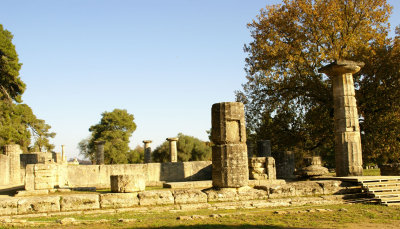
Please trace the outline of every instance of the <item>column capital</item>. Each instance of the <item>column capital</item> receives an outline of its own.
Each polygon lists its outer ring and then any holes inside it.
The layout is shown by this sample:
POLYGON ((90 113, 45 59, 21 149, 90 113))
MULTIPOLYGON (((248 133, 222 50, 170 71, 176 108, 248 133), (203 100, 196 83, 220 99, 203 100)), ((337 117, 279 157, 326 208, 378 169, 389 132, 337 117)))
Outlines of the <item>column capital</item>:
POLYGON ((176 138, 172 137, 173 138, 166 138, 167 141, 178 141, 179 139, 180 138, 176 138))
POLYGON ((365 65, 363 62, 359 62, 347 60, 337 60, 332 63, 325 66, 319 69, 318 70, 319 73, 324 73, 329 76, 332 77, 344 74, 349 73, 353 74, 358 72, 365 65))
POLYGON ((151 143, 152 143, 152 140, 143 140, 142 142, 146 144, 151 143))

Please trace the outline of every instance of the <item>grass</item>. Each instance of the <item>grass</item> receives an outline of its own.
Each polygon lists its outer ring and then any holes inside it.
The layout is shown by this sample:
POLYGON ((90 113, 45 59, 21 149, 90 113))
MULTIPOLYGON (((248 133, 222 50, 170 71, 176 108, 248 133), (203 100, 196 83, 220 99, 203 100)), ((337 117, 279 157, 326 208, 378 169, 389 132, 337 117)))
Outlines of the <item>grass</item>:
POLYGON ((347 228, 360 228, 367 227, 396 228, 400 223, 400 207, 389 207, 377 205, 359 204, 348 205, 342 204, 340 205, 312 206, 308 206, 284 208, 252 209, 226 210, 202 210, 186 212, 178 212, 174 211, 164 212, 132 212, 113 214, 85 215, 77 215, 58 217, 35 218, 27 219, 30 221, 50 222, 46 225, 40 227, 43 228, 65 228, 65 226, 55 223, 56 220, 68 217, 72 217, 83 222, 78 225, 69 225, 68 228, 166 228, 251 228, 347 228), (188 216, 197 215, 208 216, 212 214, 221 214, 224 216, 217 218, 211 218, 187 220, 177 220, 177 216, 188 216), (121 223, 117 220, 122 218, 125 219, 135 219, 135 222, 121 223), (318 209, 327 209, 331 211, 318 212, 318 209), (285 212, 287 214, 276 214, 275 211, 285 212), (108 220, 107 222, 99 223, 102 219, 108 220))
MULTIPOLYGON (((380 170, 379 168, 377 169, 363 169, 363 176, 378 176, 382 175, 380 174, 380 170)), ((331 172, 327 175, 330 176, 336 176, 336 173, 335 172, 331 172)))

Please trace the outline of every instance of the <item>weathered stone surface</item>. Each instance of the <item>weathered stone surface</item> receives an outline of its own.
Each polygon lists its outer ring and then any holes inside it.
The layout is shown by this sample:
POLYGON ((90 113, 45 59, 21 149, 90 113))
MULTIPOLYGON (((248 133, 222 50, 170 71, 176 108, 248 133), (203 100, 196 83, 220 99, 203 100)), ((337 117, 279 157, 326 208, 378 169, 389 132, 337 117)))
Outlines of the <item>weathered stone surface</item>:
POLYGON ((134 175, 111 175, 110 177, 111 189, 112 192, 124 193, 129 192, 133 192, 144 191, 146 186, 146 182, 145 177, 143 174, 136 174, 134 175))
POLYGON ((177 162, 177 140, 178 142, 179 138, 168 138, 165 140, 169 141, 169 148, 170 158, 170 162, 177 162))
POLYGON ((0 201, 0 215, 14 215, 18 214, 18 199, 16 198, 1 198, 0 201))
POLYGON ((266 164, 266 168, 269 181, 270 180, 275 180, 276 178, 276 170, 275 159, 272 157, 267 157, 266 160, 267 158, 266 164))
POLYGON ((100 209, 99 196, 98 194, 78 194, 76 195, 66 195, 61 197, 61 211, 85 210, 96 209, 100 209))
POLYGON ((150 140, 145 140, 143 141, 144 145, 144 163, 151 163, 151 145, 152 141, 150 140))
POLYGON ((212 147, 212 164, 213 168, 212 172, 213 186, 220 188, 229 188, 247 186, 248 182, 248 173, 249 175, 246 144, 226 144, 224 145, 216 145, 212 147))
POLYGON ((96 159, 95 157, 96 161, 96 164, 99 165, 104 165, 104 146, 106 142, 104 141, 97 141, 95 142, 96 148, 96 154, 95 152, 96 159))
POLYGON ((35 178, 34 171, 34 164, 29 164, 26 166, 25 173, 25 190, 30 191, 35 189, 35 185, 34 178, 35 178))
POLYGON ((199 190, 191 189, 187 189, 185 190, 175 190, 173 193, 174 198, 175 200, 175 204, 183 204, 202 203, 206 203, 207 201, 207 195, 199 190))
POLYGON ((386 176, 400 176, 400 163, 393 163, 391 164, 385 164, 380 166, 381 175, 386 176))
POLYGON ((237 189, 238 197, 239 195, 239 200, 243 201, 244 200, 256 200, 267 199, 268 197, 268 192, 263 190, 257 189, 252 188, 247 186, 248 187, 242 187, 237 189))
POLYGON ((174 198, 171 192, 172 191, 143 191, 145 192, 140 192, 138 196, 139 198, 139 205, 143 206, 158 205, 165 205, 174 204, 174 198))
POLYGON ((0 175, 1 173, 0 180, 0 185, 7 185, 9 184, 10 172, 10 167, 9 169, 10 163, 10 158, 6 155, 0 153, 0 175))
POLYGON ((100 197, 100 204, 101 208, 124 208, 137 206, 139 205, 139 201, 138 196, 136 193, 108 193, 106 194, 101 194, 100 197))
POLYGON ((236 188, 224 188, 220 189, 212 189, 204 190, 205 194, 206 193, 208 200, 208 202, 221 201, 238 201, 239 199, 238 193, 236 188))
POLYGON ((334 103, 335 137, 335 149, 336 171, 336 176, 362 176, 362 157, 360 132, 354 85, 353 78, 353 74, 359 71, 364 65, 364 63, 344 60, 340 60, 319 69, 319 72, 327 74, 331 78, 332 83, 334 103))
POLYGON ((48 196, 46 197, 38 197, 20 198, 18 201, 18 214, 30 214, 35 213, 52 212, 56 212, 60 211, 60 196, 48 196))
POLYGON ((22 182, 22 177, 20 171, 21 168, 20 163, 20 155, 23 153, 19 145, 15 144, 4 145, 4 154, 8 156, 9 160, 9 180, 10 184, 21 184, 22 182))
POLYGON ((226 102, 220 103, 213 104, 212 109, 212 128, 211 139, 214 144, 229 144, 246 143, 246 130, 244 118, 244 106, 242 103, 234 102, 226 102))
POLYGON ((295 174, 300 176, 301 177, 307 177, 305 178, 320 176, 324 175, 329 173, 328 169, 322 166, 322 162, 321 157, 317 156, 312 156, 314 157, 307 157, 303 160, 305 160, 306 167, 303 168, 297 171, 296 172, 295 174))
POLYGON ((49 192, 49 190, 32 190, 28 191, 18 191, 16 195, 14 196, 17 197, 25 197, 30 196, 47 195, 49 192))
POLYGON ((205 180, 203 181, 196 181, 178 182, 172 182, 164 183, 163 186, 165 188, 179 189, 186 188, 184 189, 193 188, 208 188, 212 187, 212 181, 210 180, 205 180))

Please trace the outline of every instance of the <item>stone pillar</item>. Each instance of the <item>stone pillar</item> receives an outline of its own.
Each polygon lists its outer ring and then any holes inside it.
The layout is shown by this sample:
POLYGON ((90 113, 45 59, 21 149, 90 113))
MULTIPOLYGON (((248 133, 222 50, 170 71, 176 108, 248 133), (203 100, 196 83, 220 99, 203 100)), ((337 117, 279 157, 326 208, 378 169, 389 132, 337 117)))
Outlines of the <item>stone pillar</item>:
POLYGON ((256 156, 254 153, 254 144, 250 141, 249 140, 246 142, 247 148, 248 158, 253 158, 251 157, 256 156))
POLYGON ((343 60, 339 60, 324 67, 319 69, 319 72, 324 73, 329 76, 332 82, 334 106, 335 145, 336 176, 362 176, 362 155, 360 131, 359 126, 357 106, 355 96, 355 92, 352 74, 357 73, 364 65, 364 63, 343 60))
POLYGON ((217 188, 235 188, 247 186, 249 173, 246 140, 246 132, 244 116, 244 104, 237 102, 225 102, 221 103, 217 103, 212 105, 212 127, 211 138, 214 145, 212 148, 212 176, 213 186, 217 188))
POLYGON ((151 145, 152 141, 150 140, 145 140, 143 141, 144 145, 144 163, 150 163, 151 161, 151 145))
POLYGON ((257 156, 260 157, 271 157, 271 145, 270 140, 260 140, 258 141, 257 142, 257 156))
POLYGON ((175 162, 179 161, 177 159, 177 144, 176 144, 179 139, 180 138, 167 138, 166 140, 170 141, 169 142, 170 159, 170 162, 175 162))
POLYGON ((61 157, 61 161, 64 162, 65 160, 64 161, 65 155, 64 149, 65 145, 61 145, 62 151, 61 157))
POLYGON ((96 149, 96 164, 99 165, 104 165, 104 147, 105 141, 95 141, 96 149))
POLYGON ((293 151, 283 151, 285 152, 280 152, 276 154, 275 163, 276 161, 276 177, 282 179, 290 179, 294 178, 295 166, 294 154, 293 151))
POLYGON ((9 145, 5 145, 4 148, 5 156, 6 154, 9 158, 10 162, 9 163, 9 183, 12 184, 18 184, 22 183, 21 169, 20 158, 20 154, 22 154, 22 151, 19 145, 15 144, 11 144, 9 145))

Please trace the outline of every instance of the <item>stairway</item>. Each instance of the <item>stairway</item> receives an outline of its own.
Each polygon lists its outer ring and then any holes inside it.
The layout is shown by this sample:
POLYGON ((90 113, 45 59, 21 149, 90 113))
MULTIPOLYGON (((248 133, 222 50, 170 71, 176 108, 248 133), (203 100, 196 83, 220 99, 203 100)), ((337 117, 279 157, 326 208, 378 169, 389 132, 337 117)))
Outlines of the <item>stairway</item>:
POLYGON ((371 197, 371 200, 383 205, 389 206, 396 205, 400 205, 400 177, 386 177, 383 176, 374 178, 372 176, 371 179, 362 179, 358 181, 362 185, 362 189, 371 197))

